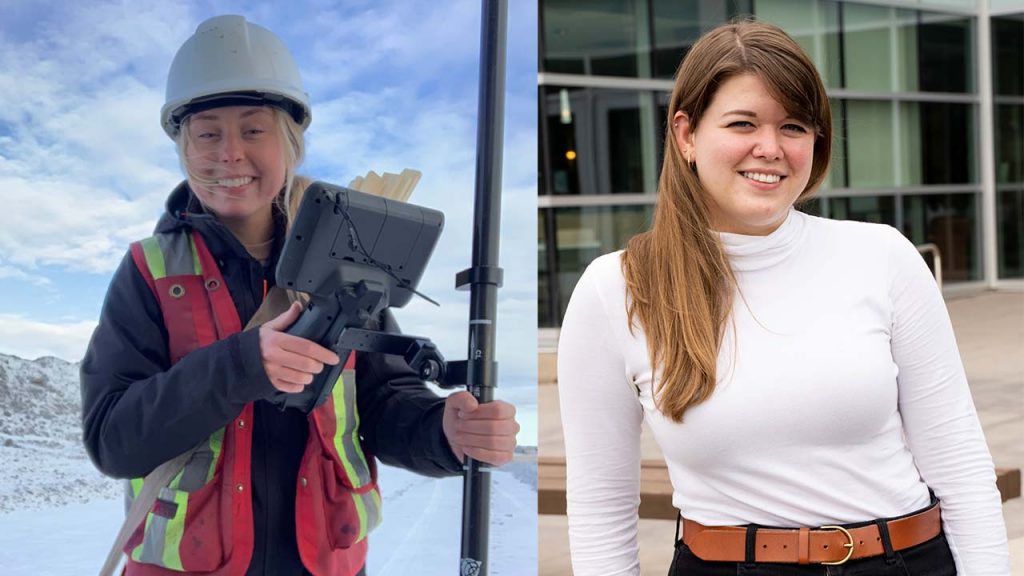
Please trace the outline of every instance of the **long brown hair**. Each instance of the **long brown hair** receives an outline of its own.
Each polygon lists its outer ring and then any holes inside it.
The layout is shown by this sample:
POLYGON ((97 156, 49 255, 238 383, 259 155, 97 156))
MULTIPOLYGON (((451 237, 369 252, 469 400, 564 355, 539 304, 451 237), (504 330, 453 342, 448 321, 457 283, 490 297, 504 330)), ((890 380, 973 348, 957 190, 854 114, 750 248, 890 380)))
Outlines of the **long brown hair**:
POLYGON ((815 128, 816 136, 809 182, 796 201, 805 200, 824 179, 830 158, 832 134, 830 108, 825 89, 812 61, 788 34, 772 24, 747 20, 723 25, 705 34, 693 46, 678 69, 669 108, 663 162, 652 229, 629 240, 621 261, 629 298, 627 309, 631 332, 637 324, 644 330, 652 368, 660 373, 660 383, 655 391, 656 406, 674 421, 681 422, 686 409, 707 399, 715 389, 717 359, 731 305, 735 279, 717 232, 712 230, 707 195, 696 173, 684 159, 671 129, 676 112, 685 112, 694 131, 722 82, 741 74, 756 74, 789 115, 815 128))

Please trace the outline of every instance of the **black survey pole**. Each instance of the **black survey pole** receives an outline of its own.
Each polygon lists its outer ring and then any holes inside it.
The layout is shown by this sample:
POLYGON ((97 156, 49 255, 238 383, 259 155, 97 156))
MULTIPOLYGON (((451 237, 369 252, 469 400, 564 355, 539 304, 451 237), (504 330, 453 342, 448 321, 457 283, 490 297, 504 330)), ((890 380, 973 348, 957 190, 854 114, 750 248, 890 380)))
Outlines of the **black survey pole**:
MULTIPOLYGON (((467 375, 468 390, 482 403, 491 402, 497 378, 497 364, 495 358, 495 338, 497 291, 502 283, 502 270, 498 265, 502 166, 506 53, 507 0, 482 0, 481 43, 472 267, 459 273, 456 278, 457 289, 471 291, 467 375)), ((490 470, 483 464, 466 456, 464 471, 463 522, 462 531, 460 576, 486 576, 489 534, 490 470)))

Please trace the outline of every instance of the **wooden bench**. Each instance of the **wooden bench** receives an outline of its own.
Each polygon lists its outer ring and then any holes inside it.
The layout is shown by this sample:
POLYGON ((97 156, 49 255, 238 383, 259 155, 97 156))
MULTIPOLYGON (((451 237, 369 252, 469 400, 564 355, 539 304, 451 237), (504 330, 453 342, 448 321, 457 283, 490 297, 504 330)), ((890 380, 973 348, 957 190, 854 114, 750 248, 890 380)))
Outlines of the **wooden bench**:
MULTIPOLYGON (((641 462, 641 502, 639 508, 640 518, 674 520, 677 513, 671 502, 672 488, 664 460, 646 459, 641 462)), ((566 511, 565 490, 566 473, 564 457, 538 457, 538 514, 564 515, 566 511)), ((997 472, 997 486, 1001 494, 1003 502, 1021 496, 1021 471, 1017 469, 999 468, 997 472)))

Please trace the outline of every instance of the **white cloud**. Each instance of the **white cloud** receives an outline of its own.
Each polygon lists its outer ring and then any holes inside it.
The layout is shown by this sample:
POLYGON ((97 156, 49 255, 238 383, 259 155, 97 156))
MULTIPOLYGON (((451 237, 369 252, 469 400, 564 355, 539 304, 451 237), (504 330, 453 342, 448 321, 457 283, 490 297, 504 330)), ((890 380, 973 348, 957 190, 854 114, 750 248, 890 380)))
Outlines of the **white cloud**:
MULTIPOLYGON (((200 8, 183 3, 92 2, 80 5, 57 3, 36 5, 37 15, 20 9, 13 20, 33 29, 13 32, 0 22, 0 203, 0 276, 44 284, 37 268, 110 274, 131 242, 149 234, 170 189, 181 179, 173 146, 157 124, 165 77, 173 54, 201 20, 216 13, 240 13, 283 36, 296 55, 313 103, 313 124, 308 134, 307 174, 341 185, 368 170, 397 172, 409 166, 425 174, 411 200, 446 212, 446 229, 420 289, 445 303, 443 309, 410 310, 455 359, 464 356, 468 298, 454 291, 454 274, 470 265, 475 160, 480 4, 474 0, 431 3, 407 0, 385 3, 355 0, 344 3, 344 14, 328 0, 309 0, 291 8, 316 17, 281 18, 279 2, 244 5, 222 2, 200 8)), ((534 298, 536 282, 536 140, 533 114, 519 127, 506 122, 501 264, 506 270, 505 287, 499 290, 499 341, 502 357, 534 357, 536 305, 509 309, 509 300, 534 298)), ((517 111, 535 105, 535 71, 523 76, 529 82, 508 98, 517 111)), ((510 21, 535 14, 514 2, 510 21)), ((0 343, 20 340, 16 332, 0 332, 0 343)), ((510 47, 521 39, 510 30, 510 47)), ((74 290, 58 283, 54 290, 74 290)))
POLYGON ((75 271, 112 272, 129 242, 149 233, 164 194, 179 179, 173 157, 173 147, 160 130, 156 118, 162 98, 153 69, 169 62, 176 26, 166 24, 170 13, 140 11, 126 15, 118 4, 99 4, 87 7, 70 7, 41 18, 36 31, 26 43, 0 45, 0 174, 5 209, 0 215, 0 256, 23 271, 42 265, 54 265, 75 271))
MULTIPOLYGON (((293 49, 308 56, 308 67, 302 71, 310 94, 327 94, 362 89, 375 90, 385 86, 406 84, 408 79, 421 81, 451 77, 444 72, 454 66, 465 66, 467 59, 475 58, 479 40, 479 3, 471 0, 447 0, 443 2, 404 1, 354 4, 346 3, 346 11, 324 10, 313 19, 297 19, 284 23, 283 33, 307 40, 293 49), (372 86, 358 85, 369 80, 373 82, 372 86), (439 41, 442 31, 451 31, 443 34, 444 41, 439 41)), ((417 95, 414 91, 408 95, 407 105, 411 106, 417 95)))
POLYGON ((48 277, 31 274, 17 268, 0 264, 0 279, 12 279, 30 283, 38 287, 53 290, 53 283, 48 277))
POLYGON ((84 355, 88 342, 97 323, 93 321, 83 321, 63 323, 44 323, 13 314, 0 314, 0 353, 18 356, 27 359, 33 359, 43 356, 53 356, 72 361, 80 360, 84 355))

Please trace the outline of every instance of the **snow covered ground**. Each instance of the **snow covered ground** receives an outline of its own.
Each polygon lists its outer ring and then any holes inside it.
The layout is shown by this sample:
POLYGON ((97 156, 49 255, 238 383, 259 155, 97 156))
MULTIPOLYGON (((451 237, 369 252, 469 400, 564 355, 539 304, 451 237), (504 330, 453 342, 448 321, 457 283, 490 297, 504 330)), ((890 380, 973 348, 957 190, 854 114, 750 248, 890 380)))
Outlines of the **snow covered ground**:
MULTIPOLYGON (((457 575, 460 549, 462 478, 428 479, 400 469, 381 466, 380 480, 384 497, 384 522, 370 537, 369 576, 398 576, 410 573, 411 566, 419 576, 448 576, 457 575)), ((123 501, 120 497, 95 499, 88 502, 13 511, 0 514, 0 572, 5 576, 78 576, 97 573, 123 518, 123 501)), ((513 462, 508 468, 492 472, 491 519, 489 573, 495 576, 524 576, 537 573, 536 507, 536 468, 534 462, 513 462)))
MULTIPOLYGON (((124 516, 122 484, 98 473, 87 457, 81 442, 77 365, 50 357, 31 361, 0 354, 0 576, 78 576, 98 573, 124 516)), ((382 525, 370 535, 369 576, 399 576, 413 572, 422 576, 459 574, 461 527, 462 477, 433 480, 399 469, 381 466, 379 478, 384 501, 382 525)), ((537 572, 536 449, 521 449, 516 461, 492 473, 489 575, 526 576, 537 572)), ((524 426, 517 439, 521 445, 537 445, 537 410, 535 390, 525 385, 499 387, 497 396, 517 405, 517 419, 524 426)))

